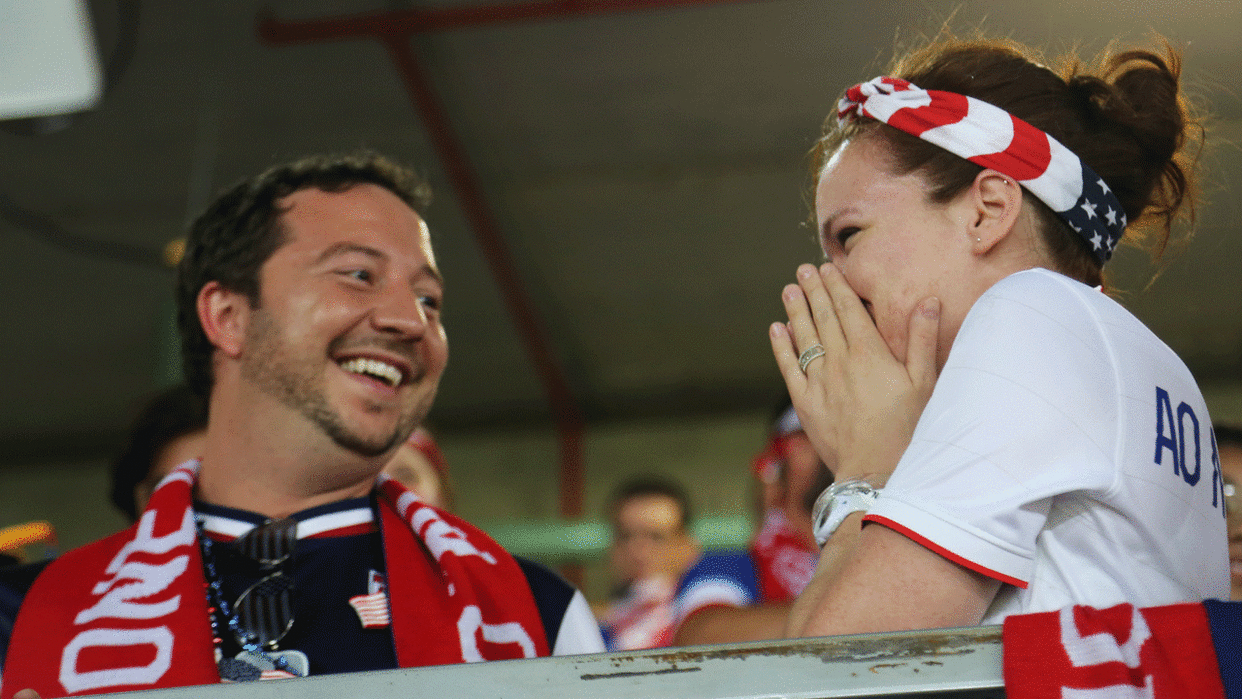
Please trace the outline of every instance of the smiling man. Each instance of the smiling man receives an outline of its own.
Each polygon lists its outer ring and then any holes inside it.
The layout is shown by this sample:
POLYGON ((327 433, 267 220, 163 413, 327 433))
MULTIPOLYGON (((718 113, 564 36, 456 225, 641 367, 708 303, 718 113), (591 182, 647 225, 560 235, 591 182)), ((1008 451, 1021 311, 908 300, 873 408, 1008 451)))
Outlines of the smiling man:
POLYGON ((68 554, 50 565, 29 590, 18 615, 4 669, 3 696, 31 687, 44 697, 595 651, 603 650, 599 632, 580 593, 539 565, 516 559, 471 525, 425 503, 394 480, 379 475, 386 462, 428 413, 449 353, 440 314, 445 289, 422 217, 423 195, 414 175, 381 157, 364 153, 337 158, 316 157, 277 167, 226 192, 194 223, 179 272, 178 303, 187 381, 209 398, 210 414, 203 459, 183 464, 161 483, 136 527, 68 554))

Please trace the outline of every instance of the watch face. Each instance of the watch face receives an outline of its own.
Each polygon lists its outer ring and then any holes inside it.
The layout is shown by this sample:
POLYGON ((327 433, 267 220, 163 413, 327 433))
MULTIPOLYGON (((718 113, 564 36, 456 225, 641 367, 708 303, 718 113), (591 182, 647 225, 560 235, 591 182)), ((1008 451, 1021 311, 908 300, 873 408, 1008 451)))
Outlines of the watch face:
POLYGON ((850 514, 860 511, 866 512, 877 498, 879 491, 863 480, 852 480, 834 484, 823 492, 816 502, 812 517, 816 541, 822 547, 831 535, 850 514))

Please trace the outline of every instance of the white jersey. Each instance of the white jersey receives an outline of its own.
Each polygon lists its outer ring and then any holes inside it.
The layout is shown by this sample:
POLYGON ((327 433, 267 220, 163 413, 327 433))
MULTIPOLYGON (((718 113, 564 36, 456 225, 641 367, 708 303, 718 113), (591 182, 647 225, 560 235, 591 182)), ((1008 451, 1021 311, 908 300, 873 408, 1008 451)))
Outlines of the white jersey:
POLYGON ((1011 275, 990 288, 968 312, 909 447, 866 519, 891 527, 953 561, 1004 583, 981 623, 993 624, 1010 614, 1053 610, 1076 603, 1105 608, 1122 602, 1151 606, 1230 595, 1222 484, 1209 415, 1198 387, 1180 359, 1128 311, 1099 291, 1047 270, 1035 269, 1011 275))

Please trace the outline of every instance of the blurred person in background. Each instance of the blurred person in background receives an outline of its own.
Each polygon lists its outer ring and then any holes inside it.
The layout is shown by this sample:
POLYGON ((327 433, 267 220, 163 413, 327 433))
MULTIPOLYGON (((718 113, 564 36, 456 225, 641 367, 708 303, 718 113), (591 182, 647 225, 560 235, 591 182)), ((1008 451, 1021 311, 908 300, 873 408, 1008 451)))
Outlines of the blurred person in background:
POLYGON ((1223 479, 1229 544, 1231 583, 1231 600, 1242 600, 1242 489, 1242 427, 1226 424, 1217 424, 1213 426, 1220 467, 1223 479))
POLYGON ((691 510, 689 498, 684 488, 672 480, 657 476, 645 476, 622 483, 611 497, 608 512, 613 538, 610 555, 613 572, 622 583, 619 592, 599 616, 608 650, 633 650, 666 646, 671 640, 673 594, 680 577, 699 556, 699 545, 690 532, 691 510))
POLYGON ((809 442, 788 399, 775 411, 766 445, 753 462, 753 472, 759 486, 760 526, 746 553, 710 552, 702 556, 680 581, 673 601, 674 625, 673 645, 696 645, 773 639, 782 637, 792 602, 813 577, 818 557, 811 522, 811 510, 816 496, 831 483, 831 475, 809 442))
POLYGON ((34 521, 0 528, 0 658, 7 649, 7 641, 12 632, 13 625, 25 592, 55 554, 56 546, 56 535, 51 523, 44 521, 34 521), (36 544, 43 544, 43 558, 31 561, 26 548, 36 544))
POLYGON ((146 404, 135 419, 128 434, 124 449, 111 466, 111 501, 132 523, 136 521, 158 483, 177 466, 189 460, 201 457, 205 443, 208 418, 206 400, 183 384, 159 393, 146 404))
MULTIPOLYGON (((138 515, 145 507, 152 491, 162 478, 183 462, 200 457, 206 436, 207 405, 204 399, 184 385, 178 385, 156 395, 144 404, 131 425, 123 449, 111 466, 111 501, 132 523, 137 521, 138 515)), ((0 573, 0 659, 5 655, 8 640, 22 600, 30 586, 51 560, 45 559, 19 565, 0 573)))
POLYGON ((446 511, 453 511, 454 494, 446 460, 430 432, 424 427, 419 426, 396 452, 382 472, 400 482, 429 504, 446 511))
POLYGON ((831 483, 831 474, 812 446, 790 401, 786 400, 776 413, 765 449, 754 460, 754 473, 761 492, 760 528, 749 549, 759 574, 760 598, 769 603, 793 601, 814 575, 819 553, 812 530, 811 509, 818 494, 831 483))

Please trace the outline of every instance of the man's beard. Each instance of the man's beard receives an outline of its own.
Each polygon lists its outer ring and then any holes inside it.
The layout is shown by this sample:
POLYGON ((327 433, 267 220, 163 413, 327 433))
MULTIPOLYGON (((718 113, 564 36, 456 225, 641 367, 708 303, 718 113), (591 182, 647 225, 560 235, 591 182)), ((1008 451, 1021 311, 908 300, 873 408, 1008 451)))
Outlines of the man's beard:
POLYGON ((402 443, 421 421, 423 410, 416 410, 402 416, 389 434, 369 437, 350 429, 337 411, 330 405, 324 390, 322 365, 315 361, 290 356, 280 344, 281 333, 272 315, 257 307, 251 315, 252 322, 247 339, 247 358, 242 364, 242 376, 287 407, 296 411, 319 428, 339 446, 365 457, 378 457, 402 443))
POLYGON ((344 424, 338 413, 330 408, 322 398, 322 394, 314 394, 319 400, 312 400, 298 405, 286 404, 299 409, 303 416, 315 423, 338 445, 365 457, 377 457, 389 451, 407 439, 417 425, 419 420, 409 420, 404 416, 387 437, 368 439, 361 435, 350 431, 344 424))

